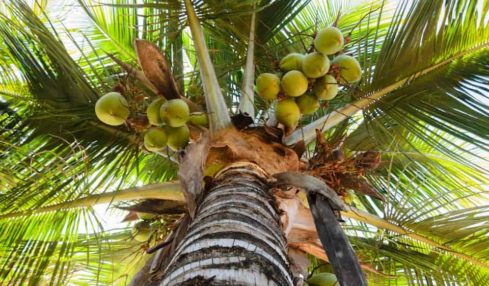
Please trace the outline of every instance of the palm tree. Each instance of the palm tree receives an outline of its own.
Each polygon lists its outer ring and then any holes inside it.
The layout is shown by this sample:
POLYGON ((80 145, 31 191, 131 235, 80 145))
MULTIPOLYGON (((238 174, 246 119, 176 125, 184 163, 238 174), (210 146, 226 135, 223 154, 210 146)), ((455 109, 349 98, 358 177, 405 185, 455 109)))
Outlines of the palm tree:
MULTIPOLYGON (((323 240, 322 223, 316 228, 303 192, 279 186, 285 177, 271 175, 292 170, 320 177, 348 201, 341 212, 342 226, 371 285, 483 285, 489 281, 488 171, 489 115, 489 1, 462 0, 430 1, 321 1, 291 0, 241 1, 115 0, 103 2, 86 0, 56 7, 57 2, 13 0, 0 5, 0 285, 214 285, 233 278, 236 285, 292 285, 300 278, 332 277, 335 262, 323 240), (253 94, 254 75, 275 70, 277 61, 290 52, 306 52, 317 30, 334 24, 349 38, 344 51, 358 59, 364 72, 360 83, 343 88, 338 96, 314 114, 302 118, 298 129, 283 135, 279 129, 262 127, 271 114, 268 103, 253 94), (198 107, 206 106, 210 123, 209 130, 193 130, 194 141, 182 152, 147 152, 142 146, 142 130, 135 120, 121 127, 111 127, 97 120, 93 107, 99 97, 112 90, 124 91, 135 114, 168 90, 181 92, 198 107), (318 166, 332 163, 319 155, 335 147, 347 158, 333 161, 356 166, 354 178, 334 167, 328 174, 303 165, 322 160, 318 166), (138 242, 131 230, 135 211, 158 214, 151 221, 151 236, 143 242, 138 242), (130 209, 129 224, 107 225, 100 209, 130 209), (253 127, 249 126, 240 111, 252 115, 253 127), (373 154, 371 165, 354 163, 373 154), (339 183, 327 179, 329 175, 342 178, 339 183)), ((334 272, 341 281, 341 268, 335 267, 334 272)), ((314 204, 309 205, 313 211, 325 211, 314 204)), ((302 184, 311 177, 298 176, 302 184)))

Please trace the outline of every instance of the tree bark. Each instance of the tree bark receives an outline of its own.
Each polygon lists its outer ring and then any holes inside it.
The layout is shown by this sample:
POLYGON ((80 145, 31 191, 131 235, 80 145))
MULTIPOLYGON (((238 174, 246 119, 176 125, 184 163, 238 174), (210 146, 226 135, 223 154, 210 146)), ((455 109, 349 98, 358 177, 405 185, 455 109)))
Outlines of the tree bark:
POLYGON ((213 185, 198 207, 194 221, 190 225, 186 235, 179 245, 175 252, 172 260, 164 271, 164 277, 160 285, 170 286, 179 285, 275 285, 281 286, 293 285, 293 279, 289 267, 287 252, 287 243, 279 225, 279 214, 264 178, 257 169, 241 166, 226 170, 213 180, 213 185))

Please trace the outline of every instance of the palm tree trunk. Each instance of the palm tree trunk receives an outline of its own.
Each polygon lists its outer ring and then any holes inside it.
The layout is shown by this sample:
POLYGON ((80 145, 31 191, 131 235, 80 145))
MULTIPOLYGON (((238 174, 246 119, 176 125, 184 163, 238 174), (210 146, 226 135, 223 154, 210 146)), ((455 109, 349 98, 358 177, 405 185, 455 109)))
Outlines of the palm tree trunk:
POLYGON ((268 187, 258 170, 240 166, 226 170, 215 179, 212 187, 200 204, 194 220, 191 224, 185 237, 181 242, 175 253, 173 258, 165 272, 165 276, 161 284, 166 286, 179 285, 293 285, 287 254, 287 244, 280 227, 279 220, 279 215, 272 196, 268 193, 268 187))

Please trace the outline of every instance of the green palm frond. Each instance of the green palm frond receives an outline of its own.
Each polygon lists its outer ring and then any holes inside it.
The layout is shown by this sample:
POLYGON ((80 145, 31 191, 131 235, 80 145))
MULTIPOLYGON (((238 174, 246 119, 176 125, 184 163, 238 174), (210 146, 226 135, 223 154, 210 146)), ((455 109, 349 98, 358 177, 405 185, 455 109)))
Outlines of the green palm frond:
POLYGON ((21 2, 16 2, 11 5, 10 14, 3 14, 0 29, 0 35, 3 40, 3 47, 7 49, 11 59, 15 59, 16 67, 20 69, 24 80, 29 81, 29 89, 39 96, 38 100, 57 107, 63 107, 86 104, 96 99, 95 93, 85 79, 78 66, 69 55, 59 40, 32 11, 29 7, 21 2), (15 17, 16 21, 7 21, 11 17, 15 17))
POLYGON ((460 57, 471 53, 475 50, 483 49, 488 44, 489 32, 486 21, 486 17, 489 12, 486 1, 451 1, 447 2, 439 1, 432 2, 416 1, 412 5, 407 2, 401 5, 395 14, 397 18, 409 18, 404 24, 391 26, 383 45, 382 50, 375 66, 376 70, 371 85, 371 89, 381 88, 396 81, 415 74, 455 56, 460 57))
MULTIPOLYGON (((489 54, 486 50, 455 61, 449 65, 393 92, 387 98, 376 105, 377 109, 371 109, 368 116, 372 118, 384 115, 391 118, 390 124, 402 126, 434 146, 440 141, 450 145, 445 139, 438 136, 431 130, 439 130, 484 149, 486 148, 489 137, 488 122, 489 107, 486 103, 487 97, 484 86, 488 82, 487 78, 489 74, 487 69, 489 54)), ((459 148, 465 150, 464 145, 459 148)))
POLYGON ((474 90, 471 86, 480 86, 487 82, 487 65, 488 53, 483 51, 489 43, 489 29, 482 23, 489 12, 486 5, 479 5, 474 1, 459 1, 428 3, 421 1, 410 7, 402 7, 397 11, 397 16, 404 13, 411 15, 406 23, 402 25, 392 26, 385 40, 375 67, 375 72, 367 89, 372 90, 382 88, 402 79, 408 79, 403 86, 393 91, 383 100, 371 108, 369 113, 375 118, 376 109, 396 117, 397 124, 407 128, 415 134, 433 142, 441 139, 430 131, 434 129, 442 131, 483 148, 487 143, 487 122, 488 107, 485 103, 485 93, 474 90), (416 77, 421 72, 424 76, 416 77))
POLYGON ((147 256, 142 250, 140 243, 135 243, 131 238, 130 230, 125 229, 115 229, 115 230, 100 232, 96 234, 91 234, 81 235, 75 246, 74 255, 71 260, 73 270, 70 274, 69 281, 80 285, 128 285, 133 275, 143 266, 147 256))
MULTIPOLYGON (((352 150, 378 150, 384 153, 385 167, 382 181, 377 188, 385 190, 400 188, 401 192, 392 194, 392 202, 400 201, 407 206, 396 206, 391 211, 399 211, 406 207, 425 205, 434 209, 448 203, 455 208, 468 207, 452 201, 465 196, 484 191, 487 185, 487 162, 484 142, 488 142, 483 130, 488 123, 486 106, 482 104, 485 92, 478 93, 470 89, 470 85, 479 85, 487 75, 484 67, 486 57, 477 54, 473 57, 458 61, 434 74, 421 85, 402 87, 393 94, 376 105, 385 108, 381 111, 373 108, 365 114, 368 119, 348 137, 347 143, 352 150), (424 202, 427 198, 433 198, 433 205, 424 202), (399 196, 409 199, 401 201, 399 196), (424 108, 434 108, 432 112, 424 108), (457 117, 457 123, 452 119, 457 117), (452 76, 455 72, 459 76, 452 76), (432 103, 436 101, 436 108, 432 103)), ((418 209, 412 213, 422 211, 418 209)))
MULTIPOLYGON (((87 56, 93 47, 89 46, 79 50, 82 60, 80 66, 67 51, 59 37, 51 28, 57 26, 41 20, 27 5, 19 0, 7 7, 0 17, 0 35, 3 55, 1 65, 6 76, 1 79, 0 88, 8 103, 3 103, 0 118, 0 155, 2 163, 0 169, 0 183, 2 187, 0 195, 1 215, 17 211, 28 211, 119 188, 174 178, 176 174, 173 163, 159 156, 142 156, 137 143, 137 138, 122 130, 106 127, 96 122, 93 107, 98 92, 94 89, 100 86, 100 57, 93 54, 87 56), (4 21, 15 15, 15 21, 4 21)), ((9 281, 9 285, 35 284, 40 281, 50 280, 59 285, 67 284, 74 266, 72 262, 74 255, 83 253, 83 249, 74 250, 81 231, 97 233, 101 231, 97 216, 88 209, 75 209, 0 221, 1 237, 0 281, 9 281)), ((98 269, 100 262, 92 264, 98 269)), ((64 29, 60 33, 69 33, 64 29)))
POLYGON ((355 237, 350 238, 352 242, 358 249, 358 255, 362 257, 383 274, 369 274, 370 285, 424 285, 428 284, 437 285, 463 284, 472 285, 477 285, 485 283, 489 276, 487 269, 456 259, 448 253, 439 252, 426 247, 422 244, 416 243, 409 241, 401 241, 391 236, 387 233, 378 232, 373 238, 355 237))
POLYGON ((68 213, 52 213, 31 218, 29 221, 21 220, 9 220, 0 222, 0 241, 2 242, 0 248, 0 281, 4 281, 9 283, 9 285, 34 285, 46 279, 46 275, 52 281, 58 284, 62 284, 66 283, 69 273, 68 271, 70 258, 73 254, 74 248, 80 228, 82 223, 95 223, 89 213, 83 214, 70 212, 68 213))

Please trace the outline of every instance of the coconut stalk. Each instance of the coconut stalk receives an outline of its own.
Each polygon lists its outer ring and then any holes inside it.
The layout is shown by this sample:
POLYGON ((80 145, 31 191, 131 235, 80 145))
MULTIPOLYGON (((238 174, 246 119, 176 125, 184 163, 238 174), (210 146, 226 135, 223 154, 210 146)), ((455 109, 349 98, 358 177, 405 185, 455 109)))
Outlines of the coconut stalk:
POLYGON ((209 120, 210 130, 212 134, 219 130, 231 126, 231 121, 227 107, 218 82, 214 67, 211 61, 208 49, 206 45, 202 29, 196 14, 191 0, 185 0, 185 5, 188 18, 188 21, 196 51, 196 55, 199 63, 201 78, 203 85, 206 104, 209 120))
POLYGON ((185 201, 179 182, 167 182, 165 183, 153 184, 112 192, 90 195, 86 197, 62 203, 30 210, 9 213, 0 215, 0 220, 4 219, 8 219, 55 211, 72 209, 77 208, 91 207, 98 204, 111 203, 122 201, 127 201, 149 199, 149 198, 176 201, 185 201))
MULTIPOLYGON (((247 53, 246 62, 241 90, 240 102, 239 106, 240 112, 248 114, 253 120, 255 116, 254 109, 254 96, 253 85, 255 75, 254 52, 255 38, 256 12, 253 13, 251 17, 250 30, 247 53)), ((256 7, 254 4, 254 10, 256 7)))
POLYGON ((287 145, 292 145, 302 140, 307 144, 315 140, 316 136, 315 130, 319 128, 323 132, 333 128, 344 120, 351 117, 391 92, 403 86, 406 82, 415 80, 421 77, 466 55, 482 49, 487 48, 489 44, 485 44, 477 47, 457 54, 439 63, 426 68, 410 76, 404 78, 390 85, 358 100, 332 112, 318 119, 303 127, 296 130, 288 136, 284 138, 283 142, 287 145))

